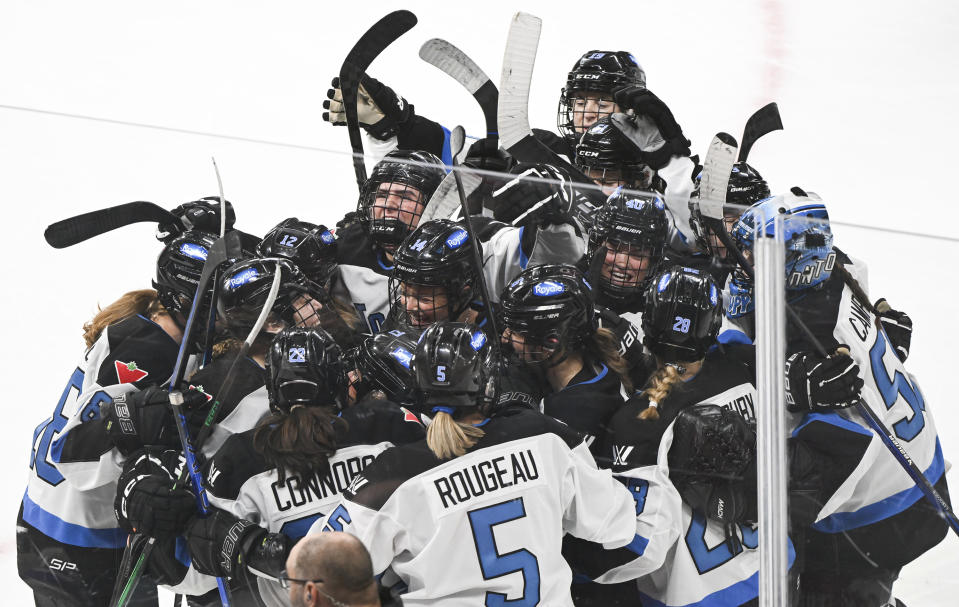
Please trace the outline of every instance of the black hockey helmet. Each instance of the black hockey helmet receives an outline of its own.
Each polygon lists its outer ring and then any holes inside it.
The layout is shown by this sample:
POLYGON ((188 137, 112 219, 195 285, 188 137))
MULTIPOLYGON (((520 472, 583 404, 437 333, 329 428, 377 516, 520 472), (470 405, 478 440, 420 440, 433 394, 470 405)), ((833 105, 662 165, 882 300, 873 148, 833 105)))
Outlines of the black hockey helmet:
POLYGON ((639 159, 636 153, 622 139, 617 129, 610 126, 608 116, 599 120, 581 135, 575 147, 574 163, 577 168, 599 185, 609 187, 623 186, 632 189, 647 189, 651 187, 654 175, 654 171, 639 159))
POLYGON ((574 64, 567 77, 566 84, 561 92, 557 116, 557 123, 560 133, 573 143, 583 131, 583 121, 579 120, 580 124, 577 129, 575 118, 577 111, 575 98, 590 95, 598 95, 608 98, 610 102, 610 110, 604 114, 612 114, 612 95, 618 89, 629 86, 646 87, 646 74, 633 55, 624 51, 598 51, 594 50, 586 53, 574 64))
POLYGON ((693 362, 703 359, 709 347, 715 344, 722 318, 723 308, 722 294, 711 276, 706 272, 684 266, 672 266, 655 275, 646 294, 646 304, 642 318, 642 329, 644 333, 644 345, 657 356, 667 362, 693 362))
POLYGON ((312 280, 321 285, 327 285, 331 274, 335 268, 336 242, 335 236, 325 226, 302 221, 294 217, 284 220, 272 229, 257 245, 256 254, 261 257, 281 257, 290 259, 312 280))
POLYGON ((157 260, 156 280, 152 282, 161 303, 172 316, 178 312, 185 318, 190 309, 204 264, 216 237, 209 233, 197 231, 188 231, 167 242, 157 260))
POLYGON ((340 410, 346 403, 346 378, 343 363, 343 354, 336 342, 327 332, 318 328, 310 329, 291 327, 279 332, 272 341, 266 363, 267 375, 267 389, 271 411, 278 413, 289 413, 293 406, 333 406, 340 410))
POLYGON ((413 358, 417 343, 417 335, 397 328, 367 337, 353 352, 351 357, 355 368, 359 373, 358 384, 353 384, 357 389, 357 400, 371 390, 377 389, 385 393, 388 399, 399 404, 410 401, 415 390, 416 379, 413 367, 413 358))
POLYGON ((590 261, 588 277, 606 300, 619 305, 634 301, 644 293, 653 274, 664 258, 671 222, 669 214, 662 199, 653 194, 631 194, 619 189, 610 196, 605 204, 594 216, 594 222, 589 232, 587 253, 590 261))
POLYGON ((393 150, 376 165, 363 187, 360 197, 360 208, 364 224, 372 239, 382 248, 391 251, 416 227, 430 197, 446 175, 445 166, 439 158, 429 152, 419 151, 393 150))
POLYGON ((422 328, 438 320, 455 320, 467 307, 472 299, 475 276, 472 260, 472 241, 464 227, 450 220, 442 219, 428 221, 414 230, 401 244, 394 253, 394 266, 389 283, 391 299, 391 315, 396 321, 411 327, 422 328), (445 307, 435 301, 440 295, 446 298, 445 307), (444 292, 436 292, 441 287, 444 292))
MULTIPOLYGON (((728 232, 747 208, 754 204, 771 196, 771 192, 768 184, 755 168, 741 160, 733 165, 727 187, 726 204, 723 209, 725 226, 728 232)), ((689 203, 690 213, 690 225, 696 236, 697 246, 704 252, 724 258, 727 256, 725 246, 714 237, 705 222, 700 205, 699 195, 700 173, 696 178, 696 186, 689 203)))
POLYGON ((319 327, 323 321, 325 313, 332 313, 327 305, 329 297, 322 288, 308 279, 288 258, 254 258, 238 261, 223 272, 218 288, 218 309, 235 337, 245 339, 253 327, 268 297, 278 267, 281 272, 281 281, 279 291, 263 330, 273 333, 284 327, 319 327))
POLYGON ((568 352, 579 348, 596 332, 598 325, 591 288, 577 268, 571 265, 548 264, 531 267, 520 274, 501 294, 500 299, 504 336, 509 338, 507 343, 522 362, 529 364, 555 364, 563 360, 568 352))
POLYGON ((495 376, 491 351, 486 335, 483 331, 467 323, 453 322, 440 322, 432 325, 423 333, 416 347, 414 362, 417 386, 427 406, 435 405, 449 407, 469 407, 487 404, 495 398, 495 376))

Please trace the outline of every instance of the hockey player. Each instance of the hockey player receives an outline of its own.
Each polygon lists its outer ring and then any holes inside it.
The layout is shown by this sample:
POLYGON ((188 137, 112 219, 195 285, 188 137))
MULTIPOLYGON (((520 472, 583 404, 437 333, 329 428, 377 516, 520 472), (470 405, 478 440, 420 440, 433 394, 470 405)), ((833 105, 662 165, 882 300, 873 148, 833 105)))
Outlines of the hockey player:
MULTIPOLYGON (((256 577, 260 597, 267 605, 285 605, 286 593, 276 580, 292 544, 304 535, 314 521, 327 514, 353 480, 381 452, 392 445, 418 440, 424 436, 423 426, 407 412, 390 402, 371 400, 346 409, 346 382, 341 351, 330 335, 319 329, 288 328, 278 334, 271 345, 267 365, 269 402, 272 414, 253 428, 232 436, 208 463, 204 471, 210 503, 216 508, 208 518, 194 520, 185 531, 194 567, 202 573, 243 578, 259 573, 269 578, 256 577)), ((129 506, 123 511, 130 525, 140 529, 156 519, 155 510, 184 508, 178 496, 129 506)), ((164 479, 153 465, 145 469, 130 468, 124 475, 139 480, 145 473, 164 479)))
POLYGON ((349 403, 356 403, 370 397, 379 398, 381 394, 387 400, 400 405, 410 404, 414 400, 415 378, 412 367, 412 358, 419 332, 410 332, 398 329, 394 329, 366 337, 356 349, 348 353, 349 403))
POLYGON ((369 333, 379 332, 389 310, 388 276, 393 267, 393 255, 397 247, 417 226, 427 202, 445 175, 442 161, 427 152, 393 151, 376 166, 363 188, 358 209, 360 221, 346 226, 339 231, 337 242, 337 271, 334 275, 331 291, 335 297, 352 303, 369 333))
POLYGON ((484 406, 495 394, 495 378, 489 375, 488 345, 478 345, 476 329, 461 323, 436 323, 424 333, 415 355, 418 384, 435 415, 425 440, 384 452, 345 493, 345 500, 314 529, 344 530, 359 537, 371 553, 375 574, 390 568, 409 586, 402 598, 405 605, 432 605, 446 602, 523 601, 527 604, 569 605, 570 572, 560 554, 561 537, 566 532, 611 547, 630 546, 653 567, 662 559, 665 548, 656 537, 637 535, 655 530, 647 528, 629 491, 596 468, 581 435, 537 412, 524 411, 504 416, 485 417, 484 406))
POLYGON ((501 296, 503 336, 502 341, 512 361, 521 366, 537 382, 542 398, 542 411, 586 435, 586 441, 596 455, 604 455, 595 439, 605 435, 609 421, 623 403, 623 389, 628 393, 633 390, 626 372, 626 363, 619 354, 613 334, 609 330, 598 328, 591 289, 579 270, 569 265, 540 265, 526 270, 504 290, 501 296))
MULTIPOLYGON (((948 498, 942 453, 935 424, 914 377, 903 368, 893 331, 886 332, 887 320, 863 299, 864 290, 854 282, 855 266, 845 268, 849 258, 833 246, 827 211, 819 198, 795 188, 789 193, 761 202, 743 214, 731 233, 743 251, 751 250, 754 228, 771 233, 776 215, 782 213, 786 244, 786 299, 829 355, 824 357, 806 334, 791 324, 787 330, 787 399, 794 439, 803 441, 822 463, 823 498, 802 546, 805 562, 800 588, 801 604, 881 604, 891 601, 891 587, 901 568, 939 542, 947 532, 947 524, 927 502, 853 405, 867 406, 906 446, 911 458, 943 497, 948 498)), ((735 298, 727 308, 727 314, 742 316, 752 313, 752 283, 745 275, 736 275, 729 285, 735 298)))
POLYGON ((608 118, 602 118, 581 135, 574 149, 575 154, 574 165, 585 175, 602 188, 603 193, 609 196, 619 188, 634 190, 663 192, 665 184, 661 180, 656 178, 652 169, 640 161, 633 148, 621 140, 621 136, 618 131, 610 126, 608 118))
MULTIPOLYGON (((33 591, 38 605, 106 605, 109 601, 126 538, 109 507, 125 455, 134 449, 138 439, 120 431, 119 423, 109 432, 106 427, 110 420, 117 421, 114 398, 169 380, 184 330, 177 321, 190 308, 199 275, 214 238, 202 232, 186 232, 169 240, 157 260, 155 290, 131 291, 105 308, 83 327, 87 350, 71 376, 51 417, 35 429, 28 486, 24 496, 17 526, 18 571, 33 591)), ((170 418, 168 405, 154 406, 154 394, 140 392, 129 397, 129 409, 143 414, 130 421, 133 430, 141 432, 139 441, 156 442, 162 432, 165 440, 176 440, 175 430, 158 419, 170 418)), ((133 604, 156 605, 155 591, 143 584, 143 593, 133 604)))
POLYGON ((614 459, 634 465, 654 465, 663 432, 682 409, 701 403, 714 403, 738 413, 750 422, 755 422, 755 357, 753 346, 733 344, 718 348, 717 343, 723 308, 721 292, 709 274, 696 269, 674 266, 661 271, 654 276, 646 295, 646 305, 642 320, 644 343, 654 357, 653 372, 642 391, 633 396, 613 418, 609 435, 614 459))

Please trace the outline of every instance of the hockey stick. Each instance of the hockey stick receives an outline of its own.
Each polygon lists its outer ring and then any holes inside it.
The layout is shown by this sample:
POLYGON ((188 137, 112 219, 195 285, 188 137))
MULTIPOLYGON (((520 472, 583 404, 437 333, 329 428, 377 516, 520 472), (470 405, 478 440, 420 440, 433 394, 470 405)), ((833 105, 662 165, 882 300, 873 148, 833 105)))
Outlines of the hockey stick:
POLYGON ((354 171, 360 193, 367 178, 362 138, 358 121, 357 106, 358 88, 363 75, 378 55, 397 39, 416 25, 417 19, 411 11, 399 10, 386 15, 376 23, 360 38, 347 55, 340 69, 339 77, 350 142, 353 154, 354 171))
POLYGON ((499 361, 499 340, 501 334, 498 329, 485 275, 480 242, 472 223, 467 201, 467 195, 464 189, 462 180, 456 165, 456 157, 463 148, 465 141, 465 132, 462 126, 456 126, 451 133, 450 142, 453 158, 454 168, 452 172, 459 198, 463 222, 469 238, 473 241, 472 255, 481 293, 492 335, 491 334, 492 347, 499 361))
POLYGON ((497 127, 497 111, 499 92, 495 85, 483 70, 479 68, 475 62, 456 46, 445 40, 434 38, 423 44, 419 51, 420 58, 441 70, 461 84, 474 98, 482 109, 486 124, 487 138, 495 144, 498 138, 497 127))
POLYGON ((758 110, 747 120, 742 137, 742 144, 739 150, 737 162, 745 162, 752 147, 757 140, 763 136, 776 130, 781 130, 784 128, 782 123, 777 104, 772 102, 758 110))
MULTIPOLYGON (((947 522, 955 533, 959 536, 959 520, 950 506, 935 489, 912 459, 896 437, 885 425, 876 413, 861 399, 857 399, 854 406, 926 498, 947 522)), ((733 241, 722 222, 722 204, 725 200, 725 190, 719 204, 719 216, 711 215, 710 218, 719 222, 719 226, 712 226, 713 230, 750 278, 755 279, 754 269, 733 241)), ((710 166, 716 168, 724 165, 726 161, 716 161, 710 164, 710 156, 715 154, 723 159, 736 155, 735 142, 728 134, 720 133, 714 138, 704 164, 703 183, 708 176, 706 173, 710 166)), ((830 356, 818 339, 787 302, 785 308, 788 319, 806 338, 813 346, 819 356, 826 357, 830 356)), ((714 183, 721 180, 721 176, 715 176, 714 183)))
MULTIPOLYGON (((453 170, 447 175, 434 192, 420 218, 420 223, 435 219, 454 218, 460 210, 460 203, 457 184, 461 184, 467 197, 480 187, 483 180, 471 171, 461 176, 455 165, 453 170)), ((451 134, 451 150, 453 143, 451 134)), ((456 161, 454 156, 454 165, 456 161)))
POLYGON ((44 232, 45 239, 50 246, 60 249, 74 245, 96 236, 133 223, 146 222, 162 223, 177 222, 178 218, 169 211, 152 202, 136 201, 86 213, 58 221, 49 225, 44 232))

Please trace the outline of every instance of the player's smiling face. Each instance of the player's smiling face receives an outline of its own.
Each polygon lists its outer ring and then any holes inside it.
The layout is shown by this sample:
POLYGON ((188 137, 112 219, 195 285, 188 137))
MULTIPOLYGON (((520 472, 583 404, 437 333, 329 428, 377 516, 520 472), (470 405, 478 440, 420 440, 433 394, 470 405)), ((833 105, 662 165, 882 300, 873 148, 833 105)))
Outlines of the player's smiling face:
POLYGON ((444 287, 418 285, 405 283, 401 283, 399 289, 400 304, 405 312, 409 322, 414 328, 426 328, 431 324, 439 321, 448 320, 449 314, 449 306, 447 292, 444 287))
POLYGON ((402 183, 392 182, 383 182, 378 187, 372 209, 372 216, 373 220, 396 219, 403 223, 411 230, 416 227, 425 207, 422 194, 418 189, 402 183))
POLYGON ((646 278, 650 269, 652 254, 649 248, 616 240, 609 240, 604 243, 606 255, 600 271, 601 278, 608 284, 623 288, 638 287, 646 278))

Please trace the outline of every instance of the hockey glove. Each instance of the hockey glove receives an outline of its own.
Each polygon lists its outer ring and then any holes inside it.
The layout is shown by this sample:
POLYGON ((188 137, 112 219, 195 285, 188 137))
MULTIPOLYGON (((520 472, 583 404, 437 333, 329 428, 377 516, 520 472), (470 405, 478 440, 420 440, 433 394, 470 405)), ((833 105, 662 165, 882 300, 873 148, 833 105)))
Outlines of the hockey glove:
POLYGON ((193 564, 199 572, 220 577, 226 577, 241 574, 248 568, 273 576, 278 575, 284 568, 291 545, 288 537, 280 533, 268 533, 266 529, 250 521, 238 518, 228 512, 213 509, 207 518, 193 518, 187 529, 186 536, 193 564))
POLYGON ((804 351, 796 352, 787 359, 785 366, 785 379, 787 408, 793 412, 816 411, 847 408, 858 402, 864 382, 859 376, 860 368, 847 353, 846 346, 841 345, 833 356, 823 358, 816 354, 804 351))
POLYGON ((900 361, 904 362, 908 356, 910 347, 913 324, 910 318, 905 313, 892 309, 884 298, 880 298, 874 305, 883 328, 900 361))
POLYGON ((632 110, 635 115, 613 114, 610 118, 610 123, 635 149, 643 161, 655 170, 664 168, 672 156, 689 156, 691 141, 687 140, 667 105, 645 87, 627 87, 614 92, 614 99, 624 112, 632 110))
POLYGON ((755 434, 741 415, 714 405, 700 405, 684 409, 677 417, 673 426, 673 441, 668 454, 670 477, 685 503, 715 520, 727 523, 742 521, 755 509, 749 506, 752 492, 748 489, 755 483, 746 477, 755 474, 755 468, 751 464, 755 458, 755 434))
POLYGON ((197 504, 194 495, 184 487, 173 489, 176 478, 175 472, 179 462, 179 453, 173 450, 161 451, 143 451, 128 460, 118 482, 118 489, 114 507, 116 516, 122 527, 160 539, 174 538, 182 533, 191 517, 196 514, 197 504))
MULTIPOLYGON (((368 75, 364 75, 358 88, 357 101, 357 118, 360 125, 374 138, 383 141, 395 136, 399 127, 414 115, 413 106, 400 97, 391 89, 368 75)), ((347 120, 338 76, 332 80, 331 87, 327 92, 328 100, 323 102, 323 107, 329 111, 323 113, 323 120, 335 125, 347 125, 347 120)))
MULTIPOLYGON (((113 402, 104 406, 102 412, 107 432, 114 445, 123 455, 128 455, 137 450, 147 446, 178 447, 180 443, 169 402, 169 394, 165 389, 155 386, 151 386, 141 391, 114 396, 113 402)), ((206 394, 190 390, 184 393, 184 408, 190 412, 207 403, 206 394)), ((188 425, 197 426, 193 417, 201 417, 203 412, 199 411, 197 416, 190 415, 188 425)))
MULTIPOLYGON (((220 202, 218 197, 211 196, 195 201, 183 203, 170 212, 178 218, 177 222, 157 224, 157 239, 166 242, 188 230, 198 230, 219 235, 221 226, 220 202)), ((231 203, 226 201, 227 216, 226 229, 231 230, 235 222, 235 212, 231 203)))
POLYGON ((513 170, 515 177, 493 191, 489 205, 495 220, 521 227, 531 225, 545 225, 567 223, 571 221, 570 213, 575 197, 570 179, 560 169, 547 165, 526 164, 520 163, 513 170), (565 178, 560 180, 557 176, 565 178))

